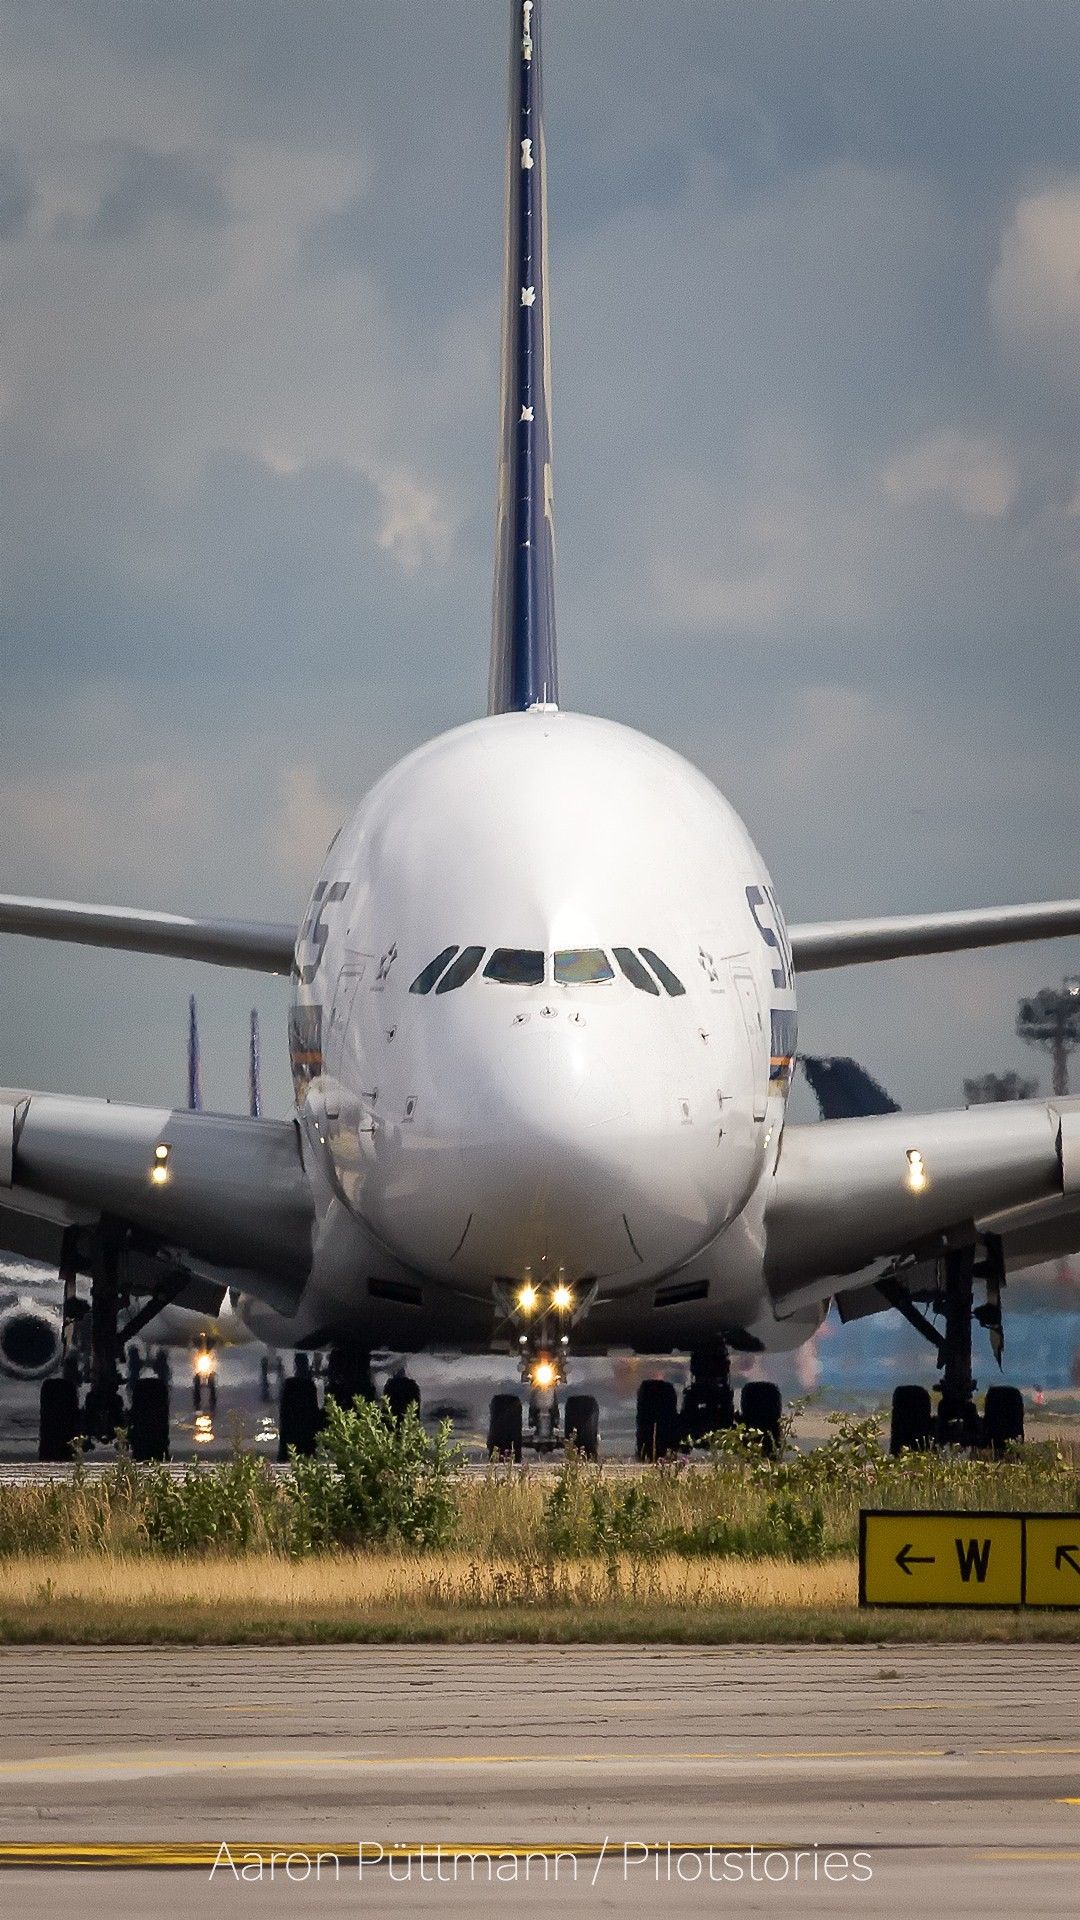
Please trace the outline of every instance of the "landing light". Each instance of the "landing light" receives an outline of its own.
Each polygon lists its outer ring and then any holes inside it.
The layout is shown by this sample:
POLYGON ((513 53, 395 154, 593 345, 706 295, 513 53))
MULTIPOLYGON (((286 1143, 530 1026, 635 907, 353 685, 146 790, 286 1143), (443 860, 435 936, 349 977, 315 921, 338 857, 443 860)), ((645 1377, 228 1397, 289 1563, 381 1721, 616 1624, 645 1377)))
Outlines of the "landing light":
POLYGON ((922 1153, 916 1149, 908 1149, 906 1156, 909 1168, 908 1177, 908 1185, 913 1192, 922 1192, 928 1184, 928 1178, 922 1153))
POLYGON ((533 1385, 539 1388, 549 1388, 555 1384, 557 1376, 556 1368, 550 1361, 542 1360, 535 1365, 532 1376, 533 1385))
POLYGON ((538 1294, 536 1289, 531 1283, 527 1283, 518 1291, 517 1302, 519 1308, 526 1313, 532 1312, 538 1303, 538 1294))
POLYGON ((559 1284, 554 1289, 552 1296, 552 1303, 556 1310, 563 1311, 569 1311, 573 1305, 573 1294, 571 1288, 564 1284, 559 1284))
POLYGON ((204 1379, 214 1372, 214 1360, 211 1352, 203 1351, 197 1355, 195 1362, 195 1371, 200 1379, 204 1379))
POLYGON ((170 1147, 166 1144, 162 1143, 155 1146, 153 1161, 150 1170, 150 1178, 152 1183, 158 1185, 165 1185, 169 1178, 168 1164, 170 1153, 170 1147))

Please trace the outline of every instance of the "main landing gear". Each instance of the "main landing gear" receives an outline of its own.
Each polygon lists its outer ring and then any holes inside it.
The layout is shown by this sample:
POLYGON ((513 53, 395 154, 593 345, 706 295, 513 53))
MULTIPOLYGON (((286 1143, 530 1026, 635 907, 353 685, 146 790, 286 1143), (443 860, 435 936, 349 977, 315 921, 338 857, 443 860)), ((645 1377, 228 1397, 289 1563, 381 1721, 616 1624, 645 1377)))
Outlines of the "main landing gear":
POLYGON ((120 1327, 125 1229, 118 1223, 104 1218, 94 1234, 90 1250, 91 1296, 89 1308, 89 1385, 80 1404, 80 1351, 87 1309, 78 1297, 76 1283, 80 1252, 78 1229, 69 1229, 64 1237, 59 1273, 63 1291, 62 1372, 42 1382, 39 1404, 39 1460, 50 1461, 71 1460, 78 1444, 113 1443, 120 1429, 126 1429, 129 1449, 136 1460, 161 1460, 169 1457, 169 1391, 167 1378, 156 1372, 143 1374, 137 1358, 128 1361, 128 1405, 125 1411, 119 1362, 127 1346, 164 1304, 157 1295, 120 1327))
POLYGON ((889 1452, 918 1451, 934 1446, 987 1447, 1000 1458, 1010 1445, 1024 1440, 1024 1405, 1020 1390, 1001 1383, 986 1390, 981 1415, 975 1397, 976 1382, 972 1370, 972 1325, 975 1320, 986 1328, 999 1366, 1003 1347, 1000 1291, 1004 1276, 1000 1245, 991 1238, 981 1261, 974 1244, 947 1250, 938 1263, 938 1284, 931 1303, 944 1323, 940 1331, 897 1284, 889 1290, 893 1305, 936 1349, 941 1370, 936 1390, 939 1398, 936 1410, 926 1387, 904 1384, 893 1392, 889 1452), (974 1305, 974 1282, 979 1277, 986 1281, 986 1299, 982 1306, 974 1305))
MULTIPOLYGON (((278 1432, 278 1460, 286 1463, 292 1452, 303 1456, 314 1453, 318 1436, 325 1422, 325 1406, 319 1405, 318 1388, 307 1352, 296 1353, 293 1374, 282 1381, 279 1403, 278 1432)), ((350 1408, 355 1400, 377 1400, 368 1350, 354 1347, 337 1347, 330 1349, 325 1378, 325 1395, 350 1408)), ((419 1384, 402 1369, 387 1377, 381 1402, 388 1418, 400 1423, 411 1406, 420 1414, 421 1400, 419 1384)))
POLYGON ((782 1399, 778 1388, 769 1381, 747 1381, 741 1388, 738 1416, 730 1376, 730 1357, 726 1342, 718 1341, 690 1352, 690 1380, 684 1390, 680 1407, 676 1389, 668 1380, 645 1379, 638 1388, 635 1433, 636 1454, 639 1460, 656 1460, 707 1442, 710 1435, 739 1425, 759 1437, 763 1452, 778 1453, 781 1441, 782 1399))

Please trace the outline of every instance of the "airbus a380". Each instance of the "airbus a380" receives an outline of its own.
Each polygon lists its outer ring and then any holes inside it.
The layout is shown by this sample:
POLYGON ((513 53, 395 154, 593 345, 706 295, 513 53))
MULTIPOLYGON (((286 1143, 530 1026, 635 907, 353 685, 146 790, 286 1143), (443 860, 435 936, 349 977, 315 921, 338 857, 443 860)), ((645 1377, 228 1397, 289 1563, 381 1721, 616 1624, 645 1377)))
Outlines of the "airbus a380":
MULTIPOLYGON (((95 1384, 81 1409, 60 1380, 43 1383, 42 1451, 63 1452, 77 1428, 107 1435, 120 1417, 115 1366, 129 1298, 183 1299, 211 1287, 258 1336, 281 1346, 332 1345, 337 1391, 366 1391, 372 1347, 514 1354, 541 1442, 564 1432, 595 1450, 596 1402, 573 1393, 556 1409, 578 1352, 690 1353, 693 1379, 681 1415, 666 1383, 645 1381, 638 1398, 638 1443, 656 1451, 733 1419, 729 1351, 797 1346, 815 1330, 834 1296, 845 1314, 897 1307, 926 1332, 943 1367, 937 1409, 921 1386, 899 1390, 893 1442, 1017 1438, 1023 1415, 1007 1387, 974 1402, 972 1315, 1000 1342, 1001 1287, 1010 1269, 1080 1246, 1080 1102, 1035 1100, 965 1111, 784 1124, 796 1039, 796 975, 823 969, 1078 931, 1080 901, 788 928, 764 863, 742 821, 704 775, 660 743, 622 725, 561 710, 556 660, 545 209, 538 0, 514 0, 493 637, 487 714, 408 754, 366 796, 327 851, 300 928, 2 897, 0 930, 293 975, 290 1033, 296 1111, 287 1120, 190 1112, 15 1089, 1 1095, 0 1245, 57 1259, 71 1301, 84 1274, 91 1284, 95 1384)), ((129 1416, 138 1451, 161 1450, 162 1412, 151 1382, 129 1416)), ((492 1401, 491 1445, 520 1451, 522 1393, 492 1401)), ((779 1397, 761 1382, 742 1401, 748 1423, 775 1432, 779 1397)), ((281 1408, 285 1443, 311 1440, 299 1387, 281 1408)))

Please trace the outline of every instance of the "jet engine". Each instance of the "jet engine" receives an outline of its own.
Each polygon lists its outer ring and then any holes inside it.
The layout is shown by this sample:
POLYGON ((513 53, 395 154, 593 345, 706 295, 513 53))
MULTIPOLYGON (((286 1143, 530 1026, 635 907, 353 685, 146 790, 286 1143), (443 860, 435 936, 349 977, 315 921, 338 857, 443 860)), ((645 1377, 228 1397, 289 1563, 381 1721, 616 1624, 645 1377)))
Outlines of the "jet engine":
POLYGON ((60 1362, 62 1351, 61 1315, 58 1311, 29 1296, 8 1295, 0 1298, 0 1371, 14 1378, 28 1380, 43 1378, 55 1369, 60 1362))

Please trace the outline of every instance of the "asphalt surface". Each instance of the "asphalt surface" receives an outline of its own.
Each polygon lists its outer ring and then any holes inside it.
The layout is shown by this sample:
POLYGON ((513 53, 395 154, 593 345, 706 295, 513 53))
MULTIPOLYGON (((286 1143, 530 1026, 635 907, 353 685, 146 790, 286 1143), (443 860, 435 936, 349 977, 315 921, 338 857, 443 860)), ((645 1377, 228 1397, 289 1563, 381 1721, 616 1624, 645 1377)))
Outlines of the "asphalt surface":
POLYGON ((680 1913, 726 1910, 895 1915, 916 1906, 954 1914, 1075 1914, 1080 1847, 1080 1648, 799 1649, 3 1649, 0 1657, 0 1913, 46 1915, 76 1901, 84 1915, 251 1913, 254 1904, 290 1914, 564 1911, 680 1913), (66 1847, 99 1847, 103 1860, 174 1859, 201 1848, 186 1871, 136 1865, 58 1866, 66 1847), (255 1843, 279 1855, 258 1883, 248 1854, 255 1843), (33 1866, 9 1864, 12 1846, 30 1846, 33 1866), (454 1852, 488 1848, 490 1865, 454 1852), (526 1860, 514 1848, 562 1850, 526 1860), (223 1841, 233 1863, 210 1867, 223 1841), (375 1852, 406 1848, 376 1865, 375 1852))

